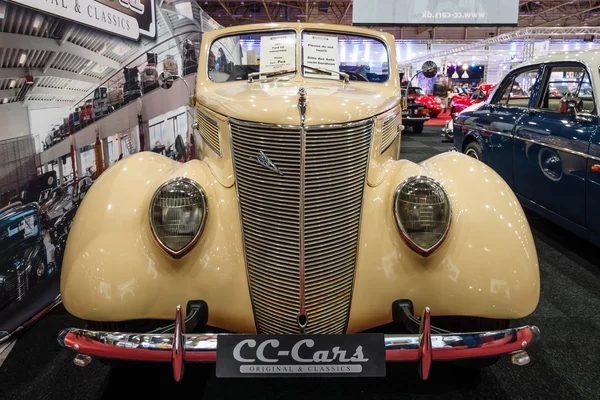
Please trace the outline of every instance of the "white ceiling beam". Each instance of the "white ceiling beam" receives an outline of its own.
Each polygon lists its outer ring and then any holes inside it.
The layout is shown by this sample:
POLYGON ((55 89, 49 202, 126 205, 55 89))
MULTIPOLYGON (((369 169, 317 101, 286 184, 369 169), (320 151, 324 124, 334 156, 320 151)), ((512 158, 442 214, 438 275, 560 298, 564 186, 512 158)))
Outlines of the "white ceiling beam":
MULTIPOLYGON (((62 102, 53 100, 51 101, 29 101, 26 106, 32 109, 45 109, 49 108, 70 107, 73 103, 69 101, 62 102)), ((0 104, 0 112, 16 110, 26 107, 23 102, 14 102, 12 103, 0 104)))
POLYGON ((475 41, 449 49, 440 51, 434 53, 421 56, 401 62, 400 65, 408 65, 432 59, 466 52, 478 49, 494 44, 517 40, 530 40, 535 37, 577 36, 592 35, 600 35, 600 27, 530 27, 495 36, 491 38, 475 41))
POLYGON ((14 79, 23 78, 27 75, 31 75, 34 77, 53 77, 67 79, 89 83, 96 85, 99 85, 102 81, 96 78, 72 72, 60 70, 52 68, 48 69, 47 73, 43 73, 42 69, 33 69, 29 70, 25 68, 0 68, 0 79, 14 79))
POLYGON ((47 38, 0 32, 0 43, 10 43, 10 48, 44 51, 64 52, 81 57, 85 59, 93 61, 101 65, 117 70, 121 67, 119 63, 98 53, 67 41, 61 45, 53 39, 47 38))
MULTIPOLYGON (((78 97, 86 93, 86 91, 63 89, 41 87, 37 87, 30 90, 26 95, 44 95, 67 96, 73 96, 78 97)), ((11 89, 0 90, 0 99, 14 97, 15 95, 15 88, 11 89)), ((16 87, 17 91, 20 89, 16 87)))
MULTIPOLYGON (((74 25, 72 23, 64 34, 62 38, 58 41, 57 42, 59 46, 62 46, 68 39, 72 33, 74 29, 74 25)), ((55 51, 50 58, 49 58, 44 67, 43 72, 46 73, 47 71, 55 61, 58 56, 60 53, 57 51, 55 51)))

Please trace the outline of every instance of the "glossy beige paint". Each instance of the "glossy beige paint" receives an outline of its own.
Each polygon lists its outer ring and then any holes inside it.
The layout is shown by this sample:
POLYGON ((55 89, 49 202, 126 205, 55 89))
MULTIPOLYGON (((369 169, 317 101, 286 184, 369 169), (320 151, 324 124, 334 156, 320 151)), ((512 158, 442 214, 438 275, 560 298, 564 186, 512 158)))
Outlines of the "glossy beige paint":
POLYGON ((61 291, 64 305, 71 314, 87 320, 116 321, 145 318, 160 319, 173 319, 175 307, 180 303, 184 308, 189 299, 204 299, 209 305, 209 324, 233 331, 253 332, 255 328, 243 255, 237 200, 235 189, 222 186, 204 161, 195 160, 182 164, 151 152, 143 152, 128 157, 118 162, 103 173, 87 193, 76 215, 69 236, 61 275, 61 291), (202 237, 191 252, 178 260, 171 258, 160 248, 150 232, 148 217, 149 202, 156 189, 165 181, 175 176, 185 176, 197 182, 205 191, 208 202, 208 218, 202 237))
MULTIPOLYGON (((298 73, 287 81, 282 80, 267 83, 239 81, 216 83, 209 79, 207 67, 210 47, 215 39, 243 32, 275 30, 293 30, 297 32, 297 41, 303 30, 344 32, 369 36, 381 40, 388 48, 390 61, 396 60, 393 35, 363 28, 318 24, 284 23, 245 25, 211 31, 203 33, 199 62, 196 96, 201 104, 219 114, 247 121, 291 125, 300 125, 299 114, 297 110, 297 92, 300 87, 304 87, 308 93, 307 98, 306 125, 317 125, 339 123, 358 120, 370 117, 392 108, 399 103, 400 89, 398 71, 395 62, 390 62, 390 78, 386 83, 351 82, 347 85, 341 81, 307 78, 298 73)), ((297 46, 296 63, 300 71, 301 47, 297 46)))
MULTIPOLYGON (((254 332, 255 328, 243 251, 239 211, 231 161, 227 117, 263 122, 299 124, 294 91, 301 83, 308 91, 308 115, 312 124, 340 122, 374 116, 376 120, 364 199, 355 282, 348 331, 357 332, 391 321, 391 302, 405 298, 413 300, 417 314, 425 306, 430 306, 433 315, 459 315, 495 318, 522 318, 534 310, 539 300, 539 274, 536 251, 526 218, 515 196, 503 180, 486 165, 458 153, 445 153, 419 164, 397 159, 401 139, 380 155, 381 122, 397 111, 398 83, 392 79, 388 85, 330 82, 296 78, 293 82, 249 85, 245 82, 215 84, 207 81, 201 68, 197 88, 198 108, 219 123, 222 157, 200 142, 201 159, 181 164, 154 153, 144 152, 123 159, 104 172, 85 197, 71 228, 62 270, 61 291, 66 309, 83 320, 116 321, 135 319, 173 319, 175 306, 193 299, 204 299, 209 305, 209 325, 237 332, 254 332), (148 210, 150 199, 160 184, 175 176, 187 176, 200 184, 206 192, 208 200, 208 220, 202 236, 191 252, 176 261, 160 249, 149 231, 148 210), (453 208, 452 223, 446 242, 432 255, 425 259, 410 250, 398 233, 392 207, 394 192, 402 181, 414 175, 427 175, 441 182, 451 198, 453 208), (347 115, 340 107, 342 103, 359 105, 360 112, 347 115), (256 100, 261 106, 272 107, 270 112, 258 112, 249 100, 256 100), (320 87, 329 88, 335 95, 319 95, 320 87), (272 89, 281 91, 274 97, 267 92, 272 89), (353 90, 356 97, 343 98, 353 90)), ((207 46, 214 36, 249 29, 245 26, 205 33, 199 65, 206 65, 207 46)), ((334 26, 331 30, 366 31, 358 28, 334 26)), ((390 43, 394 43, 389 35, 368 31, 390 43)), ((295 29, 307 25, 287 24, 295 29)), ((264 30, 265 25, 249 28, 264 30)))
POLYGON ((389 171, 389 178, 376 187, 366 186, 354 289, 348 331, 354 332, 391 322, 391 303, 398 299, 412 299, 417 315, 428 305, 433 315, 455 315, 513 319, 525 317, 534 311, 539 301, 540 282, 537 255, 531 232, 525 215, 515 195, 498 174, 483 163, 457 152, 448 152, 429 159, 419 165, 405 160, 394 162, 389 171), (399 235, 393 212, 393 196, 399 184, 407 178, 420 175, 431 177, 440 182, 449 195, 452 205, 451 227, 444 243, 430 257, 421 257, 411 250, 399 235))

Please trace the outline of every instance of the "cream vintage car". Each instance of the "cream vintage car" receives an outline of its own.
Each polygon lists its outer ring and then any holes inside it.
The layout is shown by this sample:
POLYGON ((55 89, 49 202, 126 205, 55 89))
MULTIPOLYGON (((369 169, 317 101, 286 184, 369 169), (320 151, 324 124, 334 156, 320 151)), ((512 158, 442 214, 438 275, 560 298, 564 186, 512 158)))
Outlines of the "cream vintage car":
POLYGON ((247 25, 207 32, 203 35, 195 94, 196 129, 201 137, 200 158, 182 164, 151 152, 142 152, 123 159, 103 173, 87 194, 75 218, 68 241, 62 270, 61 293, 66 310, 87 322, 87 329, 67 328, 60 333, 59 342, 76 353, 75 364, 85 367, 92 358, 172 362, 176 380, 181 379, 185 362, 216 362, 216 376, 384 376, 386 361, 419 361, 421 377, 427 379, 432 360, 454 360, 470 366, 487 366, 506 353, 517 366, 529 363, 525 349, 540 336, 536 326, 509 327, 509 321, 529 316, 539 303, 540 283, 537 254, 525 214, 508 185, 489 166, 457 152, 446 152, 420 163, 400 160, 401 118, 400 86, 393 35, 367 29, 319 24, 290 23, 247 25), (394 334, 377 333, 382 325, 390 325, 394 334))

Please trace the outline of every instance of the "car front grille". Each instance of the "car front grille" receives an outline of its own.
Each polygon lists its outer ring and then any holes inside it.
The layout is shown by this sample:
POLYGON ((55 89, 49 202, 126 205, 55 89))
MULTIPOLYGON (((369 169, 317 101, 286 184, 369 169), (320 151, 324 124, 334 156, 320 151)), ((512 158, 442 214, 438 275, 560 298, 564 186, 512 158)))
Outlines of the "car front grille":
POLYGON ((302 131, 300 127, 259 124, 230 120, 231 142, 240 207, 248 275, 257 328, 260 333, 297 333, 301 331, 298 320, 302 304, 301 288, 304 288, 304 303, 308 321, 304 333, 344 333, 349 313, 354 275, 364 186, 372 134, 373 124, 371 119, 362 122, 337 126, 310 127, 305 129, 304 168, 302 172, 303 150, 302 131), (304 243, 304 274, 301 273, 301 243, 304 243), (305 234, 301 237, 301 223, 305 234), (305 215, 301 221, 301 209, 305 215))

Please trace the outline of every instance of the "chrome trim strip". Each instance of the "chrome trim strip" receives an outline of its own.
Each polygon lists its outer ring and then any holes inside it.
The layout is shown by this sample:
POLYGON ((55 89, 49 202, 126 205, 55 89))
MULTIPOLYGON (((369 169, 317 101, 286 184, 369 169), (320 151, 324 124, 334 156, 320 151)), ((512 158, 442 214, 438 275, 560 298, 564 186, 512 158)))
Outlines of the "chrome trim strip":
MULTIPOLYGON (((356 280, 357 270, 356 272, 359 257, 360 249, 362 225, 363 213, 367 187, 368 175, 370 164, 373 145, 374 145, 375 135, 374 136, 376 121, 376 117, 372 117, 370 121, 372 124, 371 137, 367 159, 365 175, 363 183, 363 193, 361 199, 361 205, 359 213, 358 234, 355 250, 356 256, 355 258, 354 269, 350 294, 350 303, 344 329, 344 332, 347 332, 349 324, 350 314, 351 316, 353 295, 356 280)), ((399 160, 399 153, 398 158, 399 160)))
MULTIPOLYGON (((248 265, 248 257, 246 247, 246 240, 243 225, 243 221, 239 191, 238 180, 236 172, 237 171, 234 154, 231 130, 231 122, 232 118, 228 118, 227 122, 229 145, 229 149, 230 151, 234 177, 234 183, 236 191, 236 195, 238 214, 238 219, 240 226, 245 267, 248 286, 247 286, 251 303, 253 314, 255 328, 255 332, 258 332, 258 325, 254 299, 252 295, 252 291, 250 285, 251 279, 248 265)), ((238 124, 238 120, 234 120, 238 124)))
MULTIPOLYGON (((179 322, 175 324, 175 331, 171 333, 156 334, 146 333, 130 333, 95 331, 73 328, 63 329, 58 335, 57 340, 60 345, 69 349, 78 354, 113 359, 140 361, 172 362, 176 380, 181 379, 185 362, 216 362, 217 356, 218 336, 222 334, 212 333, 204 333, 184 334, 180 311, 179 322)), ((533 343, 541 339, 540 331, 537 326, 529 325, 501 330, 484 332, 432 334, 428 307, 425 307, 418 334, 384 334, 384 343, 387 361, 421 362, 420 369, 422 378, 427 379, 431 361, 445 361, 497 356, 522 352, 533 343)))
POLYGON ((393 199, 393 211, 396 224, 399 231, 400 235, 411 249, 423 257, 427 257, 435 252, 440 247, 447 237, 452 224, 453 210, 451 199, 444 187, 437 181, 430 177, 422 175, 414 176, 408 178, 399 184, 395 192, 393 199), (449 217, 445 232, 439 240, 431 248, 427 249, 420 247, 411 240, 404 228, 397 210, 397 202, 399 194, 405 185, 416 180, 426 180, 440 188, 448 201, 449 207, 449 217))
POLYGON ((305 304, 306 300, 305 287, 305 207, 306 163, 306 147, 307 137, 305 123, 305 117, 307 105, 306 95, 306 91, 302 86, 298 91, 299 98, 298 103, 298 108, 300 115, 300 119, 301 127, 300 131, 301 151, 300 165, 299 218, 299 245, 300 249, 299 260, 299 269, 300 283, 299 285, 300 307, 298 319, 298 323, 301 333, 304 333, 305 329, 308 324, 308 318, 305 304), (305 323, 300 323, 300 316, 305 315, 305 323))
POLYGON ((556 150, 574 155, 579 156, 585 159, 591 159, 596 161, 600 161, 600 157, 589 155, 589 154, 573 150, 558 146, 541 142, 536 140, 524 138, 519 136, 515 136, 516 139, 529 143, 535 144, 556 150))
POLYGON ((159 186, 154 193, 149 204, 148 213, 148 219, 151 233, 161 249, 174 258, 179 259, 189 252, 198 241, 202 234, 206 225, 206 222, 208 218, 208 203, 206 194, 203 188, 195 181, 189 178, 179 176, 181 177, 175 177, 168 180, 159 186), (155 229, 152 219, 152 208, 157 195, 165 186, 178 181, 184 181, 195 187, 199 192, 204 204, 204 217, 202 220, 199 228, 195 235, 190 242, 185 247, 178 251, 174 251, 168 248, 157 235, 155 229))
MULTIPOLYGON (((299 130, 303 125, 276 124, 255 122, 236 119, 231 117, 230 120, 237 124, 251 127, 255 127, 269 129, 277 128, 281 129, 290 130, 299 130)), ((304 126, 304 129, 309 130, 323 130, 340 129, 344 128, 360 126, 369 124, 372 118, 367 118, 359 121, 354 121, 345 123, 331 124, 326 124, 309 126, 304 126)))
POLYGON ((53 301, 21 325, 7 335, 0 338, 0 345, 10 340, 21 332, 25 330, 29 327, 34 324, 44 316, 52 310, 62 302, 62 298, 60 294, 58 294, 53 301))
MULTIPOLYGON (((495 134, 500 136, 507 137, 534 144, 535 144, 563 152, 582 157, 585 159, 591 159, 596 161, 600 161, 600 156, 595 156, 585 153, 558 146, 533 139, 529 139, 516 135, 499 132, 483 128, 470 128, 473 130, 486 132, 491 134, 495 134)), ((454 124, 460 127, 465 125, 454 124)))

